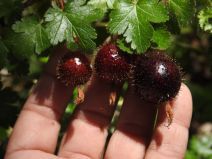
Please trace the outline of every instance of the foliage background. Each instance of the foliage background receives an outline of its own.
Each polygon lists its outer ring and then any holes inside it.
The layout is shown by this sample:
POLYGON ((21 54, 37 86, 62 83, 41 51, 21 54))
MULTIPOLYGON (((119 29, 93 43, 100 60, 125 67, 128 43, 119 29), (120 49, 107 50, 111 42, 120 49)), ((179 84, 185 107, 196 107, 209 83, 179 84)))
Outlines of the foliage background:
MULTIPOLYGON (((108 16, 108 10, 113 9, 115 0, 90 0, 85 7, 82 0, 77 1, 69 0, 70 4, 65 7, 62 13, 56 0, 52 8, 49 0, 38 1, 32 0, 1 0, 0 6, 0 90, 0 158, 3 158, 8 139, 21 108, 27 97, 32 87, 37 81, 42 71, 43 66, 47 61, 53 46, 65 40, 71 49, 82 48, 90 52, 102 43, 109 34, 116 34, 118 29, 111 20, 107 31, 106 24, 110 16, 114 19, 121 18, 115 16, 124 10, 117 9, 108 16), (52 34, 58 31, 53 27, 58 25, 58 17, 65 25, 65 29, 59 31, 58 34, 52 34), (78 21, 83 21, 79 17, 87 19, 83 25, 78 21), (70 17, 75 20, 71 21, 73 25, 69 25, 70 17), (93 25, 97 31, 93 30, 93 25)), ((118 32, 122 35, 118 42, 119 46, 124 50, 130 53, 135 49, 138 52, 143 52, 151 45, 153 48, 166 49, 170 56, 176 57, 177 62, 182 66, 184 74, 185 82, 189 87, 192 93, 194 110, 190 131, 190 135, 186 159, 212 159, 212 61, 212 35, 212 2, 208 0, 197 1, 185 0, 178 5, 184 7, 177 11, 173 9, 175 14, 170 17, 173 21, 169 21, 164 9, 154 4, 162 13, 161 18, 149 17, 149 21, 145 20, 140 17, 140 21, 133 20, 130 22, 137 26, 141 22, 146 22, 142 24, 148 32, 145 39, 141 42, 138 38, 133 37, 133 34, 137 32, 128 28, 128 32, 118 32), (149 32, 152 32, 152 26, 155 30, 151 39, 149 32), (139 47, 140 42, 145 47, 139 47)), ((73 100, 76 95, 75 91, 62 121, 62 128, 61 135, 75 106, 73 100)), ((163 1, 163 3, 180 2, 175 0, 163 1)), ((112 125, 109 133, 113 131, 115 121, 112 121, 112 125)), ((149 1, 154 3, 154 0, 149 1)))

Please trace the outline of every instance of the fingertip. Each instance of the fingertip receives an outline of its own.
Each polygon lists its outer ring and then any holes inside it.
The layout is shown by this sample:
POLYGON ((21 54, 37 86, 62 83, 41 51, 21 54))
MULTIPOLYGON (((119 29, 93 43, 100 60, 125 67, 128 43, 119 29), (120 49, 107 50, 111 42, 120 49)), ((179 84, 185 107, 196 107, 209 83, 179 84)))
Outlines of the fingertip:
POLYGON ((190 89, 183 83, 182 82, 181 87, 179 93, 176 97, 176 98, 173 103, 174 115, 174 120, 177 122, 179 122, 179 124, 184 125, 184 126, 189 128, 191 120, 192 114, 192 96, 190 89))
POLYGON ((175 98, 174 100, 158 107, 159 112, 158 113, 157 125, 156 125, 152 138, 152 140, 147 150, 145 158, 147 159, 154 158, 183 158, 187 147, 188 135, 189 135, 188 130, 190 125, 192 113, 192 96, 190 91, 188 87, 183 83, 182 82, 180 90, 178 94, 175 98), (172 122, 169 126, 168 128, 164 125, 167 125, 167 117, 166 110, 165 108, 169 105, 171 106, 171 110, 173 114, 173 118, 172 122))
POLYGON ((190 90, 186 84, 182 83, 181 86, 181 91, 182 89, 181 93, 182 95, 181 96, 185 97, 183 98, 188 100, 184 100, 188 103, 186 103, 189 107, 191 111, 192 109, 192 104, 193 106, 192 101, 192 95, 190 90))

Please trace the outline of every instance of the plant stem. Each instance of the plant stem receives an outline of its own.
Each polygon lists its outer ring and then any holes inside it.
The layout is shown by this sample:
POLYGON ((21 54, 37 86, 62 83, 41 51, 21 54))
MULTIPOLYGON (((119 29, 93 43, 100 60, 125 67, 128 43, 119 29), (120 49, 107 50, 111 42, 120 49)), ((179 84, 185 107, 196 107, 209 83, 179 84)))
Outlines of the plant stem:
POLYGON ((64 0, 59 0, 60 6, 63 11, 64 9, 64 0))
POLYGON ((132 0, 133 5, 134 4, 137 4, 138 0, 132 0))
POLYGON ((95 25, 97 27, 107 27, 108 23, 106 22, 96 22, 95 25))

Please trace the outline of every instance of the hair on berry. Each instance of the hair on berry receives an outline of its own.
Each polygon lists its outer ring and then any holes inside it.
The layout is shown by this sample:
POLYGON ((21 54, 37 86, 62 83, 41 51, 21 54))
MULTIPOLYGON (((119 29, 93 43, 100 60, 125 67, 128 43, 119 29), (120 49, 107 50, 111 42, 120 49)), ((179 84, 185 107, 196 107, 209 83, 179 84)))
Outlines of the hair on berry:
POLYGON ((142 99, 153 103, 161 103, 169 100, 174 98, 178 93, 181 85, 181 78, 182 80, 180 69, 173 59, 163 52, 158 50, 152 50, 145 53, 146 54, 139 55, 136 57, 134 70, 133 71, 132 83, 135 89, 136 94, 142 99))
POLYGON ((60 59, 59 60, 57 64, 56 71, 56 75, 59 80, 67 86, 75 86, 85 84, 90 78, 92 74, 92 69, 90 63, 88 59, 83 53, 79 52, 69 52, 60 59))

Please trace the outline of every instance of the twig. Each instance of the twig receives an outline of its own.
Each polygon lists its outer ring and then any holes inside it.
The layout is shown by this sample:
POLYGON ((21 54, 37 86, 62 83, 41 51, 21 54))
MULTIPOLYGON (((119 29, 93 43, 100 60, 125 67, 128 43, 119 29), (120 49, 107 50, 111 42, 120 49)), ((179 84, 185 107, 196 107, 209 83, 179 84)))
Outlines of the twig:
POLYGON ((107 27, 108 23, 106 22, 96 22, 95 25, 97 27, 107 27))
POLYGON ((60 6, 63 11, 64 9, 64 0, 59 0, 60 6))

